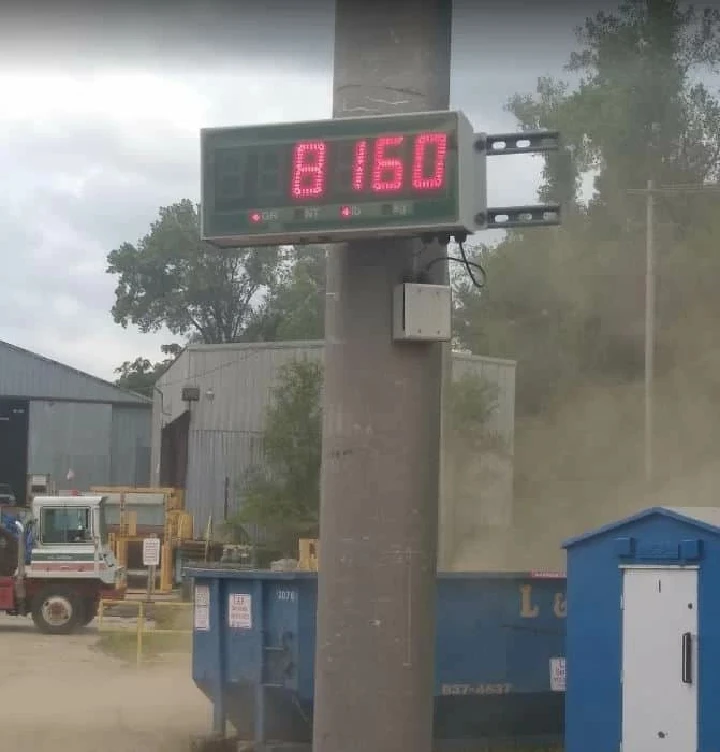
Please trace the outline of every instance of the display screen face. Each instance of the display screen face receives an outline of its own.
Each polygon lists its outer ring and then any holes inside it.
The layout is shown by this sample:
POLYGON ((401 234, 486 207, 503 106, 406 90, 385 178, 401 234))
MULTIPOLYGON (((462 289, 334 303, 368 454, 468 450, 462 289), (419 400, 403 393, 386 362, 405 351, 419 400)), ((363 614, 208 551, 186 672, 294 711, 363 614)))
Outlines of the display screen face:
POLYGON ((379 234, 425 227, 452 226, 458 219, 458 116, 454 112, 348 119, 243 128, 210 129, 202 132, 203 212, 203 237, 224 245, 258 242, 303 242, 328 241, 346 235, 379 234))

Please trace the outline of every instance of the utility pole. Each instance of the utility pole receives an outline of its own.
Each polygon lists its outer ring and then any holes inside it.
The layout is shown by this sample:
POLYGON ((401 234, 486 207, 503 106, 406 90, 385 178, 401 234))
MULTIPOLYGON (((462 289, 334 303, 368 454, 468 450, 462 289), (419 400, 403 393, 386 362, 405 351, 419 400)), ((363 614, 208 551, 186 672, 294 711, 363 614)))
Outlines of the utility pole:
MULTIPOLYGON (((446 252, 443 246, 404 239, 371 239, 335 246, 328 255, 323 445, 313 749, 318 752, 430 752, 432 740, 435 614, 441 399, 444 345, 438 344, 392 344, 392 290, 409 273, 446 252)), ((448 110, 450 82, 451 0, 397 0, 381 3, 336 0, 336 13, 333 117, 448 110)), ((446 261, 432 266, 433 283, 444 283, 448 277, 446 261)))
POLYGON ((654 181, 650 178, 647 182, 646 195, 646 243, 645 308, 644 399, 644 458, 645 480, 649 489, 653 478, 653 391, 654 369, 655 335, 655 294, 656 290, 655 269, 654 224, 654 181))
POLYGON ((647 487, 650 488, 654 478, 654 405, 653 398, 655 369, 654 364, 656 333, 656 267, 655 230, 655 206, 656 196, 686 194, 714 194, 720 191, 718 184, 675 184, 656 186, 653 180, 649 178, 645 189, 626 189, 628 194, 644 194, 646 201, 646 246, 645 299, 644 352, 644 474, 647 487))

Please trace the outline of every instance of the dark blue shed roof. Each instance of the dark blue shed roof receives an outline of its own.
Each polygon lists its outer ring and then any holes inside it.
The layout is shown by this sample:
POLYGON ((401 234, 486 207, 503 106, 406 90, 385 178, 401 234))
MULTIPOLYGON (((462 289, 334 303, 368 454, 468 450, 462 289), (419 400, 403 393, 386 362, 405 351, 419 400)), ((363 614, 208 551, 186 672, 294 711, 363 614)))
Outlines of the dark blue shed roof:
POLYGON ((622 528, 632 523, 651 517, 664 517, 691 524, 705 531, 720 536, 720 507, 666 507, 658 506, 648 508, 628 517, 617 520, 595 529, 563 541, 562 547, 566 549, 572 547, 577 544, 622 528))

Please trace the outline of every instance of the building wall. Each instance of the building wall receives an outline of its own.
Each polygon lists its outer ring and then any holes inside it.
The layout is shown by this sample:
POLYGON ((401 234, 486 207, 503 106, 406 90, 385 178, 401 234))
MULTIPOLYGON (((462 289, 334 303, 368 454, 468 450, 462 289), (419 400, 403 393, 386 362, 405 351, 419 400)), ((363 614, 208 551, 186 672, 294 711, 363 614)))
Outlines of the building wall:
POLYGON ((507 556, 506 537, 512 532, 514 507, 513 500, 514 411, 516 365, 514 361, 454 353, 452 360, 452 376, 455 381, 470 373, 497 387, 495 408, 488 421, 487 430, 501 439, 499 447, 493 441, 479 451, 467 447, 464 442, 453 441, 444 422, 443 429, 439 540, 439 566, 444 570, 477 571, 508 570, 513 568, 507 556))
POLYGON ((187 409, 187 405, 181 401, 181 389, 186 384, 189 376, 190 353, 186 348, 158 381, 153 393, 151 439, 151 485, 158 485, 160 476, 160 451, 162 440, 162 428, 176 419, 187 409))
POLYGON ((497 402, 496 409, 490 419, 488 428, 498 433, 507 441, 512 452, 514 445, 515 401, 516 361, 467 354, 455 352, 452 357, 452 378, 456 380, 467 374, 473 374, 497 386, 497 402))
POLYGON ((109 481, 111 485, 129 485, 141 487, 149 485, 151 474, 150 460, 151 451, 152 410, 150 405, 140 407, 120 405, 113 405, 110 453, 110 476, 109 481))
POLYGON ((244 481, 249 470, 262 462, 262 439, 265 411, 279 366, 303 358, 321 359, 323 342, 282 343, 222 345, 196 345, 188 347, 158 382, 153 407, 152 483, 159 483, 161 434, 162 426, 178 418, 189 406, 180 399, 183 386, 198 386, 201 392, 200 400, 189 405, 190 417, 186 507, 193 514, 195 531, 204 531, 211 515, 214 524, 223 519, 225 512, 225 487, 229 485, 229 513, 240 503, 244 481))
MULTIPOLYGON (((152 483, 159 483, 161 434, 162 426, 180 416, 189 406, 180 399, 183 386, 198 386, 201 392, 199 401, 190 404, 189 451, 186 496, 187 509, 193 514, 196 533, 204 530, 211 514, 214 524, 223 519, 225 511, 225 487, 230 486, 229 513, 241 502, 243 482, 249 469, 262 463, 262 438, 265 412, 279 367, 293 360, 305 358, 319 360, 323 355, 323 342, 281 343, 189 346, 158 382, 153 407, 152 483)), ((454 354, 453 359, 453 379, 471 370, 498 386, 498 405, 490 426, 505 439, 512 454, 514 428, 515 362, 461 354, 454 354)), ((473 499, 453 515, 454 527, 463 526, 483 509, 473 499)), ((505 473, 499 496, 494 505, 512 506, 512 467, 510 463, 510 474, 505 473)), ((445 540, 445 547, 453 550, 453 541, 445 540)))
POLYGON ((32 400, 30 404, 28 474, 50 474, 59 487, 73 487, 84 490, 93 485, 148 485, 150 478, 149 466, 151 417, 150 406, 116 406, 98 403, 60 402, 32 400), (66 480, 69 469, 75 474, 71 484, 66 480))
POLYGON ((110 476, 110 447, 112 428, 112 406, 105 404, 87 403, 31 401, 30 408, 29 449, 28 473, 33 474, 50 474, 59 487, 67 483, 67 474, 71 468, 75 476, 70 486, 86 490, 90 485, 104 483, 110 476))

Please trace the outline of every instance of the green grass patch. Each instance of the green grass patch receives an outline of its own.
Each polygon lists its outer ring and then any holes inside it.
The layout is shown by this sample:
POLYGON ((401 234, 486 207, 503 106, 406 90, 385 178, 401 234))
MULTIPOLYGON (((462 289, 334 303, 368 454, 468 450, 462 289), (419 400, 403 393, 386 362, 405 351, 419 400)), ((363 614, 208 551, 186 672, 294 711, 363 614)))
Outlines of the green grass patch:
MULTIPOLYGON (((164 655, 190 654, 192 647, 192 636, 188 634, 154 634, 150 631, 143 634, 142 645, 142 662, 156 661, 164 655)), ((134 629, 130 628, 126 631, 101 632, 94 648, 103 653, 128 662, 135 663, 137 655, 137 633, 134 629)))
POLYGON ((190 608, 173 606, 152 605, 147 608, 146 619, 154 622, 158 630, 185 630, 189 632, 192 630, 192 613, 190 608))

